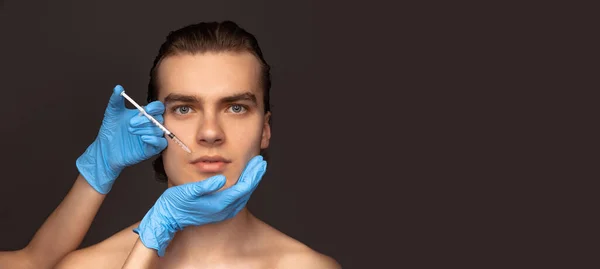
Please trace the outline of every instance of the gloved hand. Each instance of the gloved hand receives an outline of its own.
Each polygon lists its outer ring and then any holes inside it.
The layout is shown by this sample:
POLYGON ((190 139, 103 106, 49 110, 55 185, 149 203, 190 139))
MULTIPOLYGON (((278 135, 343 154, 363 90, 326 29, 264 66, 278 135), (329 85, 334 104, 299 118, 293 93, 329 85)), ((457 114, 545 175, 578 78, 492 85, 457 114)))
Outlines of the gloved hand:
MULTIPOLYGON (((119 94, 125 90, 118 84, 114 89, 105 112, 103 121, 96 139, 76 161, 76 165, 80 173, 98 193, 106 194, 110 191, 115 180, 125 167, 141 162, 159 153, 167 147, 167 141, 162 130, 147 119, 139 110, 125 108, 125 98, 119 94)), ((153 101, 143 108, 151 115, 162 124, 165 107, 160 101, 153 101)))
POLYGON ((206 224, 223 221, 236 215, 244 207, 261 180, 266 170, 267 164, 259 154, 251 159, 242 173, 237 183, 229 188, 222 191, 215 192, 223 187, 226 182, 225 176, 220 175, 214 176, 199 182, 188 183, 167 189, 158 199, 154 205, 143 218, 138 228, 133 229, 139 235, 142 242, 147 248, 156 249, 160 257, 164 256, 165 250, 177 231, 189 226, 200 226, 206 224))

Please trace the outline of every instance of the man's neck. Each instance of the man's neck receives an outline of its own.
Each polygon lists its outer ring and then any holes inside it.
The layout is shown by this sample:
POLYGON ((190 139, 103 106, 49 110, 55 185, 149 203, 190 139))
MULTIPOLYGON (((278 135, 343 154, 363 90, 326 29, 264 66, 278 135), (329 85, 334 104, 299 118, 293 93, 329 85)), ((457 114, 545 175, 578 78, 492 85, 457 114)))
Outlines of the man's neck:
POLYGON ((190 226, 181 231, 177 232, 168 247, 167 251, 183 258, 196 256, 200 253, 214 257, 222 257, 238 253, 244 250, 245 244, 253 233, 251 233, 252 225, 256 219, 245 207, 234 217, 224 221, 200 226, 190 226))

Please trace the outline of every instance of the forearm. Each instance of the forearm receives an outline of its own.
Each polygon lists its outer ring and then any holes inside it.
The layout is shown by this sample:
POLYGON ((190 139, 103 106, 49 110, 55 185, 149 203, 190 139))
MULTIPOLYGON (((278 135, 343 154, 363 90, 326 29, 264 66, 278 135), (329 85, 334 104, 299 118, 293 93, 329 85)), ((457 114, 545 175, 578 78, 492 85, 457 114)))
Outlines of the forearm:
POLYGON ((40 267, 36 268, 50 268, 58 262, 67 254, 75 250, 80 244, 88 230, 104 199, 105 195, 99 193, 93 189, 81 175, 79 175, 70 191, 59 205, 47 219, 34 236, 28 245, 22 250, 31 260, 40 267))
POLYGON ((0 251, 0 268, 23 269, 35 268, 28 259, 27 255, 21 250, 16 251, 0 251))
POLYGON ((157 251, 153 249, 148 248, 143 245, 142 241, 138 237, 138 239, 122 268, 125 269, 146 269, 155 268, 156 263, 159 257, 157 251))

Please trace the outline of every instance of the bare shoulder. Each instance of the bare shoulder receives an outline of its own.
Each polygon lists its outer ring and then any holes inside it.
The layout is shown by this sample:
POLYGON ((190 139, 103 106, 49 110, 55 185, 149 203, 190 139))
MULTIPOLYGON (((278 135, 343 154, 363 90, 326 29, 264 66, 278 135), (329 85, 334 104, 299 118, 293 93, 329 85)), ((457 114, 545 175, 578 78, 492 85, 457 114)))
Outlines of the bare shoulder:
POLYGON ((70 253, 54 268, 58 269, 87 268, 121 268, 129 253, 133 247, 138 237, 132 230, 139 225, 136 223, 124 229, 99 243, 86 248, 80 249, 70 253))
POLYGON ((277 264, 276 268, 287 268, 291 269, 298 268, 326 269, 341 269, 341 265, 333 258, 308 248, 302 251, 296 251, 288 252, 281 256, 277 264))
POLYGON ((305 244, 291 237, 263 222, 262 224, 261 241, 264 242, 262 250, 270 255, 275 266, 275 268, 293 268, 336 269, 342 268, 341 266, 335 259, 312 249, 305 244))

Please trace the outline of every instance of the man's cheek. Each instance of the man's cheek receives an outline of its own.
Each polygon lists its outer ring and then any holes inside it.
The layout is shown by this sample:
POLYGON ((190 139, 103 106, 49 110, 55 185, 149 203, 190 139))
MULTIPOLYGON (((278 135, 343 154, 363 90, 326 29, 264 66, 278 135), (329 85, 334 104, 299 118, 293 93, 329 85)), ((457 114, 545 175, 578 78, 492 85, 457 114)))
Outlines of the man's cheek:
MULTIPOLYGON (((170 131, 187 147, 194 153, 193 143, 194 141, 194 133, 190 131, 191 127, 186 130, 181 124, 174 124, 170 127, 164 126, 170 131)), ((183 149, 174 141, 167 135, 164 135, 168 142, 167 150, 173 152, 172 154, 176 154, 180 155, 189 154, 183 149), (182 151, 180 152, 175 152, 176 151, 182 151)))

